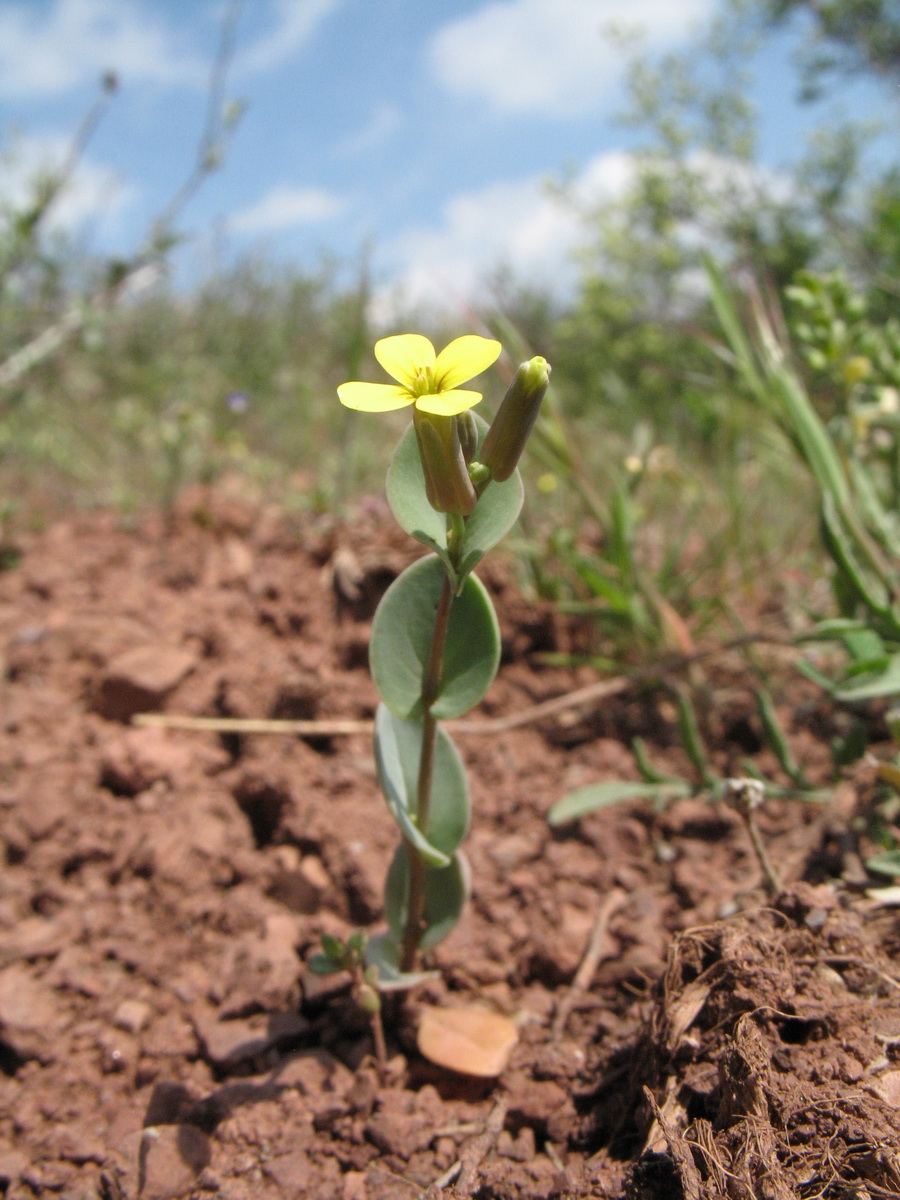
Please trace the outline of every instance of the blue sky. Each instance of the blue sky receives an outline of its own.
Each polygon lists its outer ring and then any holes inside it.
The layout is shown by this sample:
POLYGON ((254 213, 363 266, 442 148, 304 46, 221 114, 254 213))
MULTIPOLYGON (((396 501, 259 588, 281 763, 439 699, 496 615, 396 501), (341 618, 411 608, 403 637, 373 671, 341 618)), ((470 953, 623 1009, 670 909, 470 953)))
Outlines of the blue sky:
MULTIPOLYGON (((480 274, 504 262, 535 282, 563 282, 572 276, 570 253, 582 234, 573 211, 548 195, 545 182, 567 170, 581 199, 613 194, 628 180, 630 136, 610 119, 622 105, 623 55, 602 32, 612 23, 643 28, 651 52, 677 48, 715 10, 713 0, 247 0, 239 13, 226 94, 247 105, 223 165, 191 203, 180 225, 195 236, 181 253, 183 274, 248 250, 312 265, 323 252, 350 260, 369 242, 377 284, 416 301, 454 304, 474 294, 480 274)), ((223 3, 204 0, 0 0, 0 171, 0 196, 17 196, 36 163, 58 159, 106 68, 118 72, 121 86, 86 153, 73 189, 60 204, 55 218, 95 249, 128 251, 189 170, 205 112, 207 79, 220 34, 223 3)), ((812 116, 792 103, 796 77, 789 67, 790 38, 771 40, 757 66, 765 162, 774 169, 792 155, 812 116)), ((875 94, 864 87, 846 92, 851 109, 873 103, 875 94)))

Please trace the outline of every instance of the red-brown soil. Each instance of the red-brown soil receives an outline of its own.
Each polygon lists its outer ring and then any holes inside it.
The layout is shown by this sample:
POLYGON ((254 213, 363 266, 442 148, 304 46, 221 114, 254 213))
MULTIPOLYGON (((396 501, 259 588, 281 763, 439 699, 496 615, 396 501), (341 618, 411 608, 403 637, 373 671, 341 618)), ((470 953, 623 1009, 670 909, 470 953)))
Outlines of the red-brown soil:
MULTIPOLYGON (((873 791, 865 770, 838 785, 832 805, 769 804, 759 821, 785 890, 766 903, 759 868, 739 817, 698 797, 658 813, 627 803, 551 832, 545 813, 565 792, 592 780, 636 777, 628 740, 644 734, 659 767, 685 773, 668 699, 634 690, 497 733, 456 735, 470 772, 474 817, 467 844, 474 894, 462 922, 433 957, 442 976, 385 1005, 391 1074, 380 1084, 372 1065, 368 1026, 342 980, 313 977, 303 965, 323 934, 379 928, 381 884, 397 835, 377 790, 368 735, 220 734, 131 725, 133 713, 332 720, 372 718, 376 699, 365 665, 370 618, 382 590, 417 551, 373 504, 346 528, 196 496, 169 522, 149 518, 127 531, 114 516, 76 516, 21 540, 21 561, 0 575, 0 846, 0 1190, 9 1200, 222 1197, 228 1200, 563 1197, 697 1198, 876 1197, 900 1195, 900 917, 867 896, 860 857, 873 791), (428 1064, 415 1051, 416 1013, 422 1004, 480 1004, 514 1019, 521 1035, 508 1066, 495 1082, 459 1077, 428 1064), (599 963, 585 992, 570 989, 599 911, 606 916, 599 963)), ((502 618, 505 663, 476 720, 493 721, 592 682, 592 672, 542 668, 541 653, 577 645, 578 634, 519 597, 502 562, 483 571, 502 618)), ((737 656, 722 655, 692 669, 719 770, 735 772, 748 755, 775 779, 778 767, 759 735, 747 672, 737 656)), ((782 710, 795 752, 815 779, 825 780, 837 718, 809 685, 792 686, 782 710)))

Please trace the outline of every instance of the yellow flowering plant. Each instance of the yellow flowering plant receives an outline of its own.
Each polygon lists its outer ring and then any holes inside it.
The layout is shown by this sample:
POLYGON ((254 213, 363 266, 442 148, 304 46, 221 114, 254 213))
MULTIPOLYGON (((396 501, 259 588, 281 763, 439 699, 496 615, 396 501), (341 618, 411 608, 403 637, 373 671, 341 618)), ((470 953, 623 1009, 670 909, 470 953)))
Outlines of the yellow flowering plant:
MULTIPOLYGON (((375 357, 396 383, 349 382, 338 387, 339 400, 347 407, 372 413, 412 406, 413 419, 398 444, 389 468, 386 489, 391 510, 402 528, 432 551, 405 570, 387 590, 374 616, 369 662, 380 700, 376 715, 374 745, 380 788, 402 835, 384 885, 387 933, 369 939, 364 952, 369 969, 376 968, 380 987, 405 986, 416 979, 421 952, 441 941, 458 921, 468 892, 468 871, 461 847, 469 822, 469 792, 461 757, 440 721, 461 716, 481 701, 496 674, 500 656, 499 628, 489 595, 472 569, 515 523, 523 501, 523 485, 516 466, 548 385, 550 367, 541 357, 520 366, 490 427, 470 410, 481 401, 481 393, 459 387, 494 363, 502 350, 497 341, 472 335, 457 338, 438 354, 427 337, 407 333, 376 342, 375 357)), ((325 948, 315 961, 317 970, 341 969, 342 957, 325 948)))

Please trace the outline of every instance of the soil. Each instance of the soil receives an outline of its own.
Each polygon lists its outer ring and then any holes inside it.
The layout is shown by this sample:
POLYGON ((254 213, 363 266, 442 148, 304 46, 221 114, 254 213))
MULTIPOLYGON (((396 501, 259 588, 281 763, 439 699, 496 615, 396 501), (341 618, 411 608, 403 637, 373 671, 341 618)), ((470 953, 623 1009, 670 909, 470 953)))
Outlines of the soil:
MULTIPOLYGON (((637 1200, 900 1196, 900 918, 863 869, 877 796, 871 764, 837 782, 830 804, 766 803, 758 823, 784 886, 771 898, 740 816, 699 796, 655 810, 626 802, 552 831, 546 813, 568 790, 596 780, 637 778, 629 739, 642 734, 659 769, 686 774, 670 694, 644 686, 537 716, 533 706, 595 682, 594 671, 545 666, 546 654, 579 651, 589 634, 518 594, 512 568, 498 557, 482 571, 502 618, 504 664, 485 702, 455 737, 470 771, 474 818, 467 845, 474 892, 461 923, 431 958, 438 976, 384 1003, 390 1067, 378 1078, 368 1024, 343 977, 315 977, 304 965, 323 935, 379 930, 381 885, 397 834, 376 787, 369 735, 326 723, 370 721, 377 701, 366 667, 371 614, 386 586, 418 552, 373 500, 345 527, 195 492, 167 519, 149 516, 127 528, 113 515, 75 515, 20 539, 20 560, 0 576, 0 838, 0 1189, 9 1200, 222 1197, 228 1200, 601 1197, 637 1200), (519 1041, 498 1079, 477 1079, 434 1066, 416 1051, 416 1019, 423 1005, 480 1005, 515 1021, 519 1041), (133 724, 138 713, 321 721, 308 735, 202 731, 133 724), (572 986, 590 943, 596 965, 572 986)), ((724 650, 681 672, 696 693, 717 769, 734 774, 749 757, 772 779, 782 778, 760 732, 745 658, 724 650)), ((785 649, 757 647, 755 662, 782 680, 777 696, 793 749, 813 781, 831 781, 830 744, 846 718, 785 668, 785 649)), ((789 629, 788 613, 766 596, 768 628, 789 629)))

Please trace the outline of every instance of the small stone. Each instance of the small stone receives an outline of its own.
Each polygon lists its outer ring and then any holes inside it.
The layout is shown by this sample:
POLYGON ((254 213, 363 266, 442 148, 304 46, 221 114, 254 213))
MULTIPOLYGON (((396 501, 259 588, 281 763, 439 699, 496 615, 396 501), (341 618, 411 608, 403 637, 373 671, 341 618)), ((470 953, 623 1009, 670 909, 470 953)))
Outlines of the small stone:
POLYGON ((509 1112, 512 1122, 516 1125, 527 1125, 542 1133, 546 1132, 547 1123, 552 1114, 563 1106, 568 1099, 566 1091, 553 1081, 538 1081, 523 1073, 517 1071, 506 1081, 509 1098, 509 1112))
POLYGON ((53 1056, 51 1049, 60 1025, 60 1013, 54 993, 41 982, 22 964, 15 964, 0 972, 0 1035, 8 1047, 22 1059, 35 1058, 50 1062, 53 1056))
POLYGON ((520 1129, 514 1140, 508 1130, 502 1130, 497 1140, 497 1154, 517 1162, 529 1162, 534 1159, 536 1151, 534 1131, 527 1125, 520 1129))
POLYGON ((68 943, 72 935, 58 920, 33 915, 21 921, 5 936, 1 952, 8 960, 17 959, 31 960, 43 957, 53 957, 68 943))
POLYGON ((406 1159, 429 1144, 433 1136, 433 1130, 418 1114, 399 1111, 382 1111, 377 1113, 365 1123, 364 1131, 366 1136, 383 1154, 391 1154, 406 1159))
POLYGON ((106 745, 101 755, 101 783, 116 794, 130 796, 136 795, 162 779, 172 782, 191 766, 192 754, 188 746, 174 741, 169 733, 157 728, 133 728, 125 731, 106 745))
POLYGON ((152 1009, 147 1003, 137 1000, 125 1000, 118 1007, 113 1017, 113 1024, 119 1028, 134 1034, 139 1033, 146 1025, 152 1013, 152 1009))
POLYGON ((344 1173, 342 1180, 342 1200, 367 1200, 366 1176, 364 1172, 351 1170, 344 1173))
POLYGON ((309 1021, 297 1013, 286 1012, 273 1014, 262 1014, 247 1019, 217 1020, 210 1023, 201 1023, 197 1029, 209 1058, 216 1066, 229 1068, 239 1063, 256 1057, 281 1042, 291 1040, 309 1031, 309 1021))
POLYGON ((161 706, 167 696, 196 665, 196 655, 186 650, 149 645, 136 648, 118 656, 109 664, 97 687, 94 706, 98 713, 110 720, 127 721, 137 712, 157 710, 161 706))
POLYGON ((900 1070, 892 1070, 884 1073, 876 1080, 867 1084, 867 1089, 891 1107, 900 1109, 900 1070))
POLYGON ((277 846, 274 857, 279 865, 270 888, 270 894, 294 912, 310 914, 318 911, 325 893, 330 885, 330 879, 320 859, 315 854, 302 857, 294 845, 277 846))
POLYGON ((197 1127, 185 1124, 171 1126, 148 1127, 143 1133, 140 1146, 141 1173, 143 1177, 142 1200, 179 1200, 192 1189, 199 1175, 210 1164, 211 1152, 209 1137, 197 1127))
POLYGON ((299 939, 297 920, 291 913, 276 913, 265 917, 263 936, 248 934, 240 938, 229 948, 223 968, 223 992, 227 997, 224 1008, 231 1014, 257 1008, 267 1010, 293 1008, 299 997, 299 981, 302 965, 295 948, 299 939))
POLYGON ((25 1155, 15 1150, 0 1151, 0 1184, 5 1188, 18 1180, 26 1169, 29 1161, 25 1155))
POLYGON ((264 1172, 273 1179, 285 1196, 302 1196, 306 1194, 312 1181, 310 1162, 307 1154, 300 1149, 286 1154, 272 1158, 265 1165, 264 1172))
POLYGON ((273 1077, 273 1082, 280 1088, 294 1088, 304 1096, 311 1097, 322 1094, 342 1098, 346 1097, 354 1085, 354 1076, 346 1066, 325 1050, 312 1049, 295 1054, 280 1066, 273 1077))
POLYGON ((56 784, 53 772, 48 770, 39 775, 18 809, 19 818, 31 837, 36 841, 44 838, 71 815, 71 799, 62 780, 56 784))

